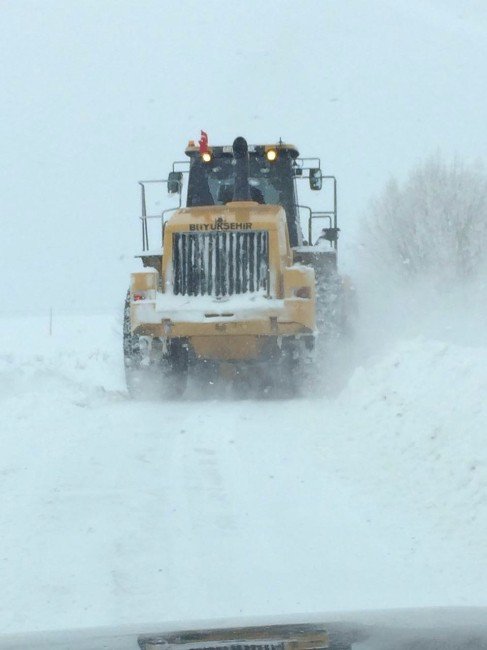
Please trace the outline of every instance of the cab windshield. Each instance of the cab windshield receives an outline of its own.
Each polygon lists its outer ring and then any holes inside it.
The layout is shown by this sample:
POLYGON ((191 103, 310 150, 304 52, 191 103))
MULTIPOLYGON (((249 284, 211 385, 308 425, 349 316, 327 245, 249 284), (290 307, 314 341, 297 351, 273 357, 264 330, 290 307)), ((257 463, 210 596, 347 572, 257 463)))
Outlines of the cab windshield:
MULTIPOLYGON (((261 204, 280 205, 285 209, 290 233, 291 245, 295 245, 297 238, 296 225, 296 210, 295 185, 292 164, 292 158, 288 152, 282 151, 274 162, 269 162, 264 156, 250 153, 249 158, 249 183, 251 200, 261 204)), ((225 155, 215 156, 210 162, 206 163, 198 156, 191 156, 187 201, 187 207, 223 205, 233 200, 235 177, 235 161, 232 155, 225 155)))
MULTIPOLYGON (((211 205, 223 205, 233 200, 235 173, 235 161, 233 157, 224 155, 212 159, 209 163, 203 162, 199 156, 192 159, 189 180, 187 207, 193 207, 211 205)), ((250 166, 249 183, 252 200, 261 203, 286 206, 294 203, 294 185, 290 155, 282 154, 277 161, 270 163, 264 156, 250 155, 250 166)))

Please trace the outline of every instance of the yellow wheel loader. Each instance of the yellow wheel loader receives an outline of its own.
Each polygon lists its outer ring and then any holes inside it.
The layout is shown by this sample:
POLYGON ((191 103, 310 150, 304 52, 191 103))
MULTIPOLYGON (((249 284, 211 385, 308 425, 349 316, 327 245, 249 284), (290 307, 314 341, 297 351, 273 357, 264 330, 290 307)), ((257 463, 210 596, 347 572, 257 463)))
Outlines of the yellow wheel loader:
POLYGON ((250 385, 261 392, 277 386, 288 395, 293 393, 299 380, 299 367, 316 345, 318 335, 331 336, 340 331, 344 320, 342 283, 336 271, 337 229, 336 178, 322 175, 319 159, 302 159, 294 146, 280 142, 275 145, 248 145, 244 138, 238 137, 231 146, 209 146, 205 137, 196 145, 191 141, 186 149, 187 161, 175 163, 166 180, 140 181, 142 208, 142 270, 132 274, 125 307, 124 330, 124 347, 127 382, 130 393, 143 395, 148 384, 159 384, 166 395, 180 396, 184 391, 189 368, 204 368, 210 377, 225 376, 244 392, 250 385), (308 179, 311 190, 321 190, 325 181, 331 187, 329 211, 315 212, 297 201, 297 180, 308 179), (148 195, 159 184, 166 185, 169 194, 179 198, 178 207, 153 214, 147 213, 148 195), (304 213, 308 221, 307 240, 302 237, 301 222, 304 213), (182 199, 183 178, 188 178, 185 205, 182 199), (315 234, 317 220, 324 220, 315 234))

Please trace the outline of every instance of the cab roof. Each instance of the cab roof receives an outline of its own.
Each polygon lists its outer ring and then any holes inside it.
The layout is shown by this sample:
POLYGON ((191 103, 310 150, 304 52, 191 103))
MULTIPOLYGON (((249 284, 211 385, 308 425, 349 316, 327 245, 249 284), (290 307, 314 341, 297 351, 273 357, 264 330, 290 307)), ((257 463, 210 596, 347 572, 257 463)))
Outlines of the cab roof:
MULTIPOLYGON (((254 154, 263 155, 268 151, 274 149, 281 152, 284 151, 289 152, 292 158, 297 158, 299 155, 299 151, 294 145, 280 142, 281 143, 270 144, 248 145, 249 154, 254 154)), ((232 145, 211 146, 208 146, 208 150, 213 154, 211 155, 218 157, 224 155, 233 155, 232 145)), ((186 155, 191 156, 199 153, 200 151, 198 144, 191 140, 185 150, 186 155)))

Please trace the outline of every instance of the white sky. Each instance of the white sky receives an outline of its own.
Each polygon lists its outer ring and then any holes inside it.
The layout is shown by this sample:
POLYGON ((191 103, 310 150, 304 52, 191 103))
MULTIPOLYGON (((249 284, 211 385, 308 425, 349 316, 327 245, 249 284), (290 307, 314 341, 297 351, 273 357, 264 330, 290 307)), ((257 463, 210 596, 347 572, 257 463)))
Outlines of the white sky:
POLYGON ((0 0, 0 203, 3 225, 0 241, 2 314, 13 308, 84 307, 117 304, 126 287, 130 255, 140 249, 137 215, 139 211, 138 178, 165 177, 173 160, 183 158, 184 145, 204 128, 214 144, 230 143, 238 134, 253 142, 285 139, 298 145, 302 155, 320 155, 325 169, 339 177, 343 255, 351 261, 347 245, 371 196, 380 190, 391 174, 403 177, 414 164, 439 148, 446 154, 472 159, 485 157, 487 146, 486 116, 487 2, 478 0, 362 0, 198 1, 132 0, 0 0))

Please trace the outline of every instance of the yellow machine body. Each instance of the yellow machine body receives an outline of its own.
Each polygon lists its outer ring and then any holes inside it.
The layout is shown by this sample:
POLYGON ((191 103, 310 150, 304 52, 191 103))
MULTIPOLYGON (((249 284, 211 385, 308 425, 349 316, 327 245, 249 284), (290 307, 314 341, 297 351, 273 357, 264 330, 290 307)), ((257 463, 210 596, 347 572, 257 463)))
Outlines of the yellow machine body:
POLYGON ((162 261, 154 268, 147 268, 131 275, 130 321, 132 333, 160 339, 185 339, 198 358, 219 361, 242 361, 259 359, 269 344, 283 337, 305 335, 312 336, 315 330, 315 273, 312 267, 293 263, 293 253, 289 243, 285 210, 279 205, 262 205, 252 201, 238 201, 219 206, 180 208, 164 225, 162 261), (211 295, 177 295, 174 291, 174 233, 249 232, 268 232, 268 279, 266 289, 218 298, 211 295))

